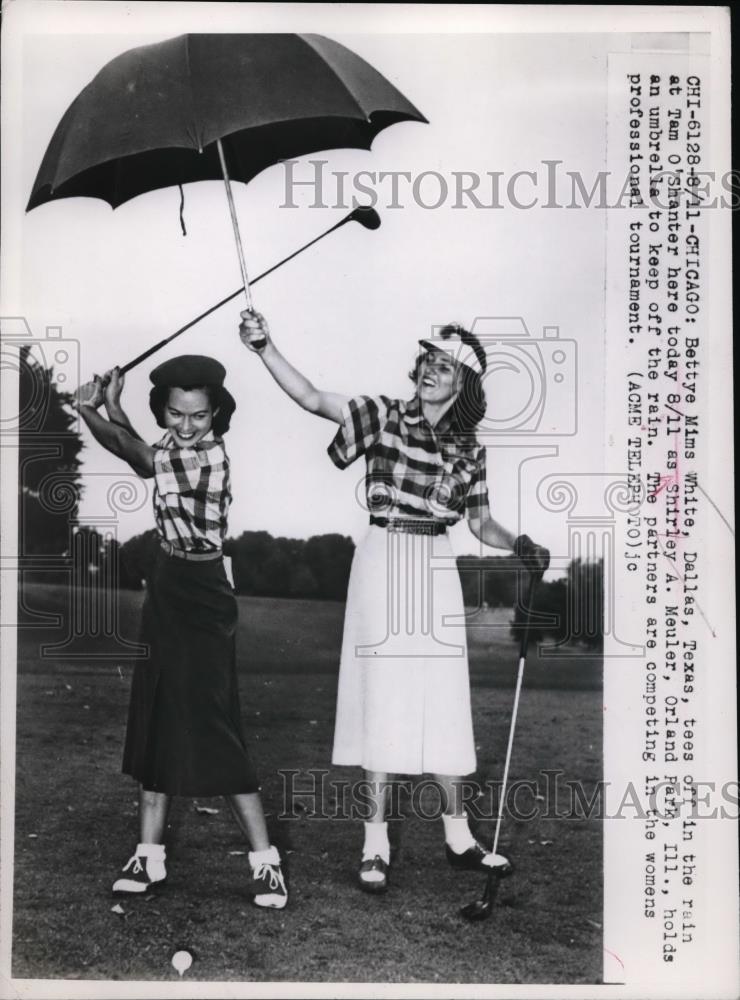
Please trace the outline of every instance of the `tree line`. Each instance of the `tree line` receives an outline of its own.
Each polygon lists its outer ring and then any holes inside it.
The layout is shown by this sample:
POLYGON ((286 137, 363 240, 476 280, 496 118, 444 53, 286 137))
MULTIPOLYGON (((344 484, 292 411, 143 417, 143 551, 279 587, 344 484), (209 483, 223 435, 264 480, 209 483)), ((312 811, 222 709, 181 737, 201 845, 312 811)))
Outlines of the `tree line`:
MULTIPOLYGON (((354 545, 351 538, 337 534, 314 536, 306 540, 281 537, 276 538, 266 531, 246 531, 235 538, 226 538, 223 553, 230 558, 236 594, 251 596, 307 598, 329 600, 345 600, 354 545)), ((142 587, 149 575, 159 547, 157 531, 153 529, 128 540, 120 546, 120 586, 136 589, 142 587)))
MULTIPOLYGON (((81 492, 80 457, 83 447, 74 416, 65 406, 69 399, 53 382, 51 370, 34 361, 25 347, 21 352, 19 378, 19 557, 36 567, 23 578, 46 582, 71 581, 75 586, 141 589, 150 573, 158 546, 157 533, 153 528, 120 544, 115 537, 79 523, 78 511, 81 492)), ((344 601, 355 547, 351 538, 334 533, 304 539, 276 538, 265 531, 247 531, 225 542, 224 551, 231 559, 235 590, 240 595, 279 598, 299 598, 344 601)), ((531 635, 535 640, 550 636, 559 641, 579 641, 596 650, 601 645, 603 629, 603 562, 577 560, 571 561, 565 578, 540 583, 535 594, 531 635)), ((523 621, 525 581, 516 557, 463 557, 457 559, 465 604, 469 607, 513 608, 512 635, 518 635, 523 621)))
MULTIPOLYGON (((225 542, 224 551, 231 560, 235 591, 239 595, 275 598, 294 598, 345 601, 355 545, 350 537, 334 534, 315 536, 305 540, 271 536, 267 531, 247 531, 225 542)), ((530 634, 534 642, 549 637, 559 642, 578 642, 594 650, 601 649, 603 641, 603 561, 571 560, 564 578, 538 583, 531 610, 530 634)), ((74 585, 85 587, 108 587, 139 590, 145 587, 159 549, 158 534, 153 528, 120 544, 115 538, 101 536, 95 529, 83 526, 75 530, 69 557, 74 585)), ((514 556, 483 558, 464 556, 456 559, 466 608, 512 608, 511 637, 518 638, 524 620, 528 579, 514 556)), ((34 579, 60 582, 58 571, 35 572, 34 579)))

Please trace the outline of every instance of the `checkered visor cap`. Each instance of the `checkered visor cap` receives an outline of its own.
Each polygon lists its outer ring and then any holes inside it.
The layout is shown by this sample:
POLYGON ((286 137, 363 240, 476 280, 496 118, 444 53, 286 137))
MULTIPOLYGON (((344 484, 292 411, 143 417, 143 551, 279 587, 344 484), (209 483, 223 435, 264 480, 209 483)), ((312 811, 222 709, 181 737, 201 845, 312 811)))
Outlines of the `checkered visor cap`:
POLYGON ((471 369, 480 376, 484 375, 484 367, 472 346, 463 342, 459 332, 449 332, 445 336, 432 339, 420 339, 419 344, 424 351, 434 351, 446 354, 454 361, 471 369))

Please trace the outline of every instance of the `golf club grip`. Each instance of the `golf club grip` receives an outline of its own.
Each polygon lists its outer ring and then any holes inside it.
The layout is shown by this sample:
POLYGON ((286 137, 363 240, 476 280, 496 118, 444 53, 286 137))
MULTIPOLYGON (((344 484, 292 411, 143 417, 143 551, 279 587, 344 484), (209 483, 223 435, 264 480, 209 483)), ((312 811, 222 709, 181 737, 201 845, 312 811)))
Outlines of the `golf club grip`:
MULTIPOLYGON (((123 375, 138 365, 177 337, 208 316, 222 306, 243 293, 243 287, 239 287, 236 291, 227 296, 166 338, 154 345, 119 369, 123 375)), ((254 284, 270 272, 268 271, 255 278, 250 284, 254 284)))
POLYGON ((529 585, 526 601, 524 628, 521 636, 519 654, 520 659, 526 658, 528 647, 531 618, 533 610, 534 597, 539 579, 536 574, 530 574, 529 585))

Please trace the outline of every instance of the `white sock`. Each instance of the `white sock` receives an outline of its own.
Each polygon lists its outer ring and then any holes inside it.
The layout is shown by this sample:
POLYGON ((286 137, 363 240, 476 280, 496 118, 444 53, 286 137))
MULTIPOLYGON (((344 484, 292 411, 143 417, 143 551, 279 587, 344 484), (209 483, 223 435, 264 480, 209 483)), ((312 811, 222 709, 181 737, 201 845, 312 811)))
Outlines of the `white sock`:
POLYGON ((387 822, 364 822, 364 843, 362 857, 363 860, 372 860, 377 854, 387 864, 389 863, 390 847, 388 837, 387 822))
POLYGON ((146 859, 146 872, 151 881, 158 881, 163 880, 166 876, 165 860, 166 856, 166 851, 165 846, 161 844, 145 843, 138 843, 136 851, 136 856, 146 859))
POLYGON ((457 854, 461 854, 470 848, 474 846, 476 842, 469 828, 468 821, 466 816, 454 816, 443 814, 443 820, 446 842, 450 849, 457 854))
POLYGON ((280 865, 280 856, 278 850, 273 844, 267 848, 260 851, 249 851, 248 858, 251 867, 254 868, 260 863, 275 865, 280 865))

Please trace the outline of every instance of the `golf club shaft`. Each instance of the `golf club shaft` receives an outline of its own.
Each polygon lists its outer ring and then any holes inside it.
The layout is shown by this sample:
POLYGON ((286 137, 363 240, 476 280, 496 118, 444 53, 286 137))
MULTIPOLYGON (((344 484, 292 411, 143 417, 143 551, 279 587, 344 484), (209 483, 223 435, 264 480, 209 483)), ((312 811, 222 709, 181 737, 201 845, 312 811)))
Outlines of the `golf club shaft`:
MULTIPOLYGON (((497 821, 492 849, 493 855, 497 852, 504 807, 513 742, 527 651, 533 602, 536 586, 542 574, 530 574, 524 625, 520 642, 520 652, 514 702, 509 733, 502 786, 499 800, 497 821)), ((482 920, 490 917, 500 881, 500 875, 495 866, 491 865, 488 870, 485 887, 482 899, 468 904, 461 909, 461 914, 468 920, 482 920)))
POLYGON ((511 756, 516 719, 517 715, 524 670, 525 658, 520 656, 519 661, 513 709, 508 741, 502 785, 498 808, 497 820, 492 850, 495 855, 497 848, 502 820, 511 756))
POLYGON ((217 139, 217 147, 222 170, 234 234, 239 262, 240 266, 247 309, 251 311, 253 307, 250 291, 250 287, 236 212, 233 197, 230 180, 227 168, 221 139, 217 139))
POLYGON ((511 719, 502 785, 499 799, 498 812, 492 851, 495 855, 497 849, 503 814, 514 736, 528 644, 529 630, 534 594, 537 582, 537 578, 533 574, 530 579, 525 612, 525 624, 520 643, 520 652, 514 702, 511 719))
MULTIPOLYGON (((120 368, 121 373, 126 373, 148 358, 174 339, 208 316, 222 306, 242 294, 244 288, 240 287, 166 338, 162 340, 120 368)), ((251 280, 250 287, 258 282, 343 225, 350 220, 351 213, 339 222, 251 280)))

